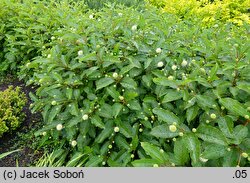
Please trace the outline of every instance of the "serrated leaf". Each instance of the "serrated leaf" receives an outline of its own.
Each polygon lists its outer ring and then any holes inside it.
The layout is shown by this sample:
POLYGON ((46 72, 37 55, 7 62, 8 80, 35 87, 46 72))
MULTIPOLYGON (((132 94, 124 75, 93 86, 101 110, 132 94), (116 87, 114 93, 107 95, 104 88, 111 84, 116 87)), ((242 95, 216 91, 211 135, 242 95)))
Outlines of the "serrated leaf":
POLYGON ((130 149, 130 145, 129 144, 126 140, 125 138, 120 135, 117 135, 115 138, 115 144, 117 144, 120 148, 124 148, 128 150, 130 149))
POLYGON ((212 106, 217 104, 213 98, 205 95, 196 95, 197 103, 202 109, 206 110, 207 109, 212 108, 214 107, 212 106))
POLYGON ((180 119, 173 113, 167 110, 159 108, 154 108, 153 111, 153 113, 157 115, 158 117, 159 118, 165 122, 169 124, 173 124, 174 122, 179 123, 180 123, 180 119))
POLYGON ((189 152, 185 145, 185 143, 183 139, 177 139, 177 140, 174 144, 174 156, 178 165, 185 165, 189 160, 189 152))
POLYGON ((99 116, 110 119, 111 118, 113 118, 113 109, 111 105, 105 103, 105 104, 102 105, 100 109, 97 113, 99 116))
POLYGON ((128 107, 133 110, 140 111, 141 109, 140 102, 139 104, 138 100, 132 100, 128 102, 129 106, 128 107))
POLYGON ((107 93, 113 98, 116 100, 119 100, 120 93, 117 91, 116 90, 114 87, 108 87, 107 89, 107 93))
POLYGON ((207 125, 201 125, 197 128, 197 132, 196 135, 203 140, 207 142, 214 143, 219 145, 226 146, 228 145, 227 139, 226 138, 220 130, 214 127, 207 125))
POLYGON ((137 84, 133 79, 129 77, 125 77, 121 82, 120 84, 125 88, 130 89, 136 89, 137 85, 137 84))
POLYGON ((56 105, 58 106, 53 106, 50 110, 48 118, 48 121, 46 122, 51 123, 53 121, 57 114, 59 114, 61 110, 62 106, 63 105, 56 105))
POLYGON ((105 129, 103 130, 102 131, 97 137, 95 140, 97 143, 102 143, 106 138, 110 137, 113 131, 113 123, 112 121, 108 121, 105 125, 105 129))
POLYGON ((242 104, 236 100, 229 98, 221 98, 219 101, 226 109, 237 115, 245 117, 243 116, 248 115, 250 116, 250 113, 244 108, 243 104, 242 104))
POLYGON ((112 78, 107 77, 105 78, 101 78, 100 80, 96 81, 96 90, 99 90, 110 85, 110 84, 114 83, 114 79, 112 78))
POLYGON ((178 130, 175 132, 171 132, 169 129, 169 125, 167 124, 162 124, 164 125, 160 125, 155 127, 151 130, 150 134, 158 138, 172 138, 178 136, 179 132, 178 130))
POLYGON ((245 138, 248 136, 248 128, 245 126, 241 125, 237 125, 234 129, 233 133, 234 137, 234 144, 240 144, 244 139, 245 138))

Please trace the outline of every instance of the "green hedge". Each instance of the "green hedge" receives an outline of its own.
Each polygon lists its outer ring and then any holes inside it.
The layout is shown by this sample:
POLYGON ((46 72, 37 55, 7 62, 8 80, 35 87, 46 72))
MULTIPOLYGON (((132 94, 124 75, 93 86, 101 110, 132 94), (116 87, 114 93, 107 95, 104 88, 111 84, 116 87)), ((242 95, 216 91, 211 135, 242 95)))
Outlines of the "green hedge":
MULTIPOLYGON (((53 3, 53 8, 43 9, 44 15, 49 14, 53 19, 42 18, 46 22, 56 22, 50 32, 49 42, 41 46, 40 54, 36 57, 25 62, 21 69, 20 76, 24 78, 29 78, 28 83, 38 87, 35 95, 31 94, 34 103, 32 107, 32 111, 41 111, 45 122, 44 128, 39 130, 35 135, 43 135, 42 145, 52 145, 54 149, 53 153, 57 160, 56 165, 77 166, 235 166, 249 166, 250 141, 249 128, 250 104, 249 49, 248 24, 238 27, 232 24, 219 23, 210 28, 204 28, 199 21, 191 20, 181 21, 170 14, 160 12, 153 8, 138 11, 132 8, 115 8, 110 6, 99 11, 91 10, 73 4, 69 6, 63 3, 53 3), (64 18, 58 19, 59 15, 64 18)), ((30 27, 37 25, 31 21, 30 27)), ((38 3, 33 7, 38 7, 42 4, 38 3)))

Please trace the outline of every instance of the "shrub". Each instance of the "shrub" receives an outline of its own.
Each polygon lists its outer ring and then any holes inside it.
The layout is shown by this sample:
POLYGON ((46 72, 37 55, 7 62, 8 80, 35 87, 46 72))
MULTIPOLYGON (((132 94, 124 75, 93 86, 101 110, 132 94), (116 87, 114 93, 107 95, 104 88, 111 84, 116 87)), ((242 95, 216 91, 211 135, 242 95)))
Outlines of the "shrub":
POLYGON ((249 88, 249 50, 248 39, 246 35, 249 25, 245 25, 240 28, 231 24, 222 23, 210 28, 201 28, 200 23, 193 20, 180 21, 169 15, 160 13, 154 9, 141 12, 129 8, 121 9, 114 9, 110 7, 98 12, 90 11, 80 17, 73 19, 70 26, 66 24, 60 31, 53 33, 56 38, 52 43, 52 48, 43 51, 43 56, 36 58, 22 69, 26 71, 33 70, 34 75, 28 82, 39 86, 36 95, 31 95, 34 101, 33 110, 42 112, 45 123, 45 127, 36 133, 43 136, 43 144, 50 144, 67 153, 68 160, 64 165, 71 166, 187 166, 245 166, 249 165, 247 158, 241 158, 243 153, 249 154, 249 101, 250 97, 249 88))
POLYGON ((198 1, 196 0, 149 0, 149 3, 153 5, 158 7, 162 7, 163 11, 176 15, 181 18, 196 18, 201 19, 204 25, 210 26, 214 24, 218 21, 227 22, 232 22, 238 25, 242 25, 243 22, 250 23, 249 14, 250 12, 248 12, 250 1, 248 0, 213 0, 215 1, 207 0, 198 1))
POLYGON ((10 86, 9 88, 3 91, 0 91, 0 137, 2 137, 4 133, 8 133, 12 132, 18 128, 23 121, 25 117, 25 115, 22 111, 22 110, 26 103, 26 99, 25 94, 21 91, 19 87, 13 88, 13 86, 10 86))

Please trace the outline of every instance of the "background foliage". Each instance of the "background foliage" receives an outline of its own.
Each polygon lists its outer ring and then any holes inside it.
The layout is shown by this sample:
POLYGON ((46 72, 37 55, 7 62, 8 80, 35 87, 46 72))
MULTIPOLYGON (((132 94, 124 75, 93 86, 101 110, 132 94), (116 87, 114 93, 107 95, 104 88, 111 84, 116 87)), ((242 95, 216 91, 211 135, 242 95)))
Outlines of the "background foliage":
POLYGON ((38 162, 38 166, 185 166, 249 166, 250 141, 249 128, 250 105, 249 28, 248 20, 243 20, 241 25, 218 19, 213 26, 204 26, 199 17, 194 19, 175 12, 163 11, 148 5, 139 9, 111 4, 98 10, 90 9, 83 3, 63 1, 59 2, 27 1, 20 3, 4 0, 1 6, 14 17, 9 19, 2 13, 0 19, 3 24, 2 40, 3 44, 2 63, 7 65, 5 71, 9 72, 12 67, 11 63, 16 63, 11 71, 19 70, 18 76, 25 79, 30 84, 37 86, 36 94, 30 94, 33 100, 32 112, 41 111, 44 119, 44 127, 35 134, 42 137, 41 146, 53 146, 53 151, 44 155, 44 159, 38 162), (5 60, 11 54, 21 59, 5 60))

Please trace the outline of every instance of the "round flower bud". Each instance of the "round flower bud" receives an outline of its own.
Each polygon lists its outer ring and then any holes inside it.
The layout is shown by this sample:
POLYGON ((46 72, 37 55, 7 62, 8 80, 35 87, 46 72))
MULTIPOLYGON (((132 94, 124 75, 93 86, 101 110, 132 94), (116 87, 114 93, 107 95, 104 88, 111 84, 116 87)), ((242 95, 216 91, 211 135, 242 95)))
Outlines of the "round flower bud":
POLYGON ((173 80, 175 78, 173 76, 169 76, 168 79, 169 80, 173 80))
POLYGON ((156 54, 157 52, 158 54, 162 52, 162 49, 161 48, 157 48, 156 50, 156 54))
POLYGON ((204 163, 208 161, 209 160, 201 157, 200 158, 199 157, 200 161, 204 163))
POLYGON ((51 58, 51 54, 48 54, 47 58, 51 58))
POLYGON ((216 119, 217 115, 216 117, 216 114, 212 113, 211 115, 210 113, 210 118, 212 119, 216 119))
POLYGON ((207 125, 209 123, 211 122, 208 120, 206 120, 207 125))
POLYGON ((107 164, 106 163, 104 160, 102 163, 103 166, 107 164))
POLYGON ((124 97, 123 96, 119 96, 120 101, 121 100, 124 100, 124 97))
POLYGON ((197 131, 196 128, 193 128, 192 131, 193 132, 195 133, 197 131))
POLYGON ((175 163, 171 163, 171 166, 175 167, 175 163))
POLYGON ((184 135, 183 132, 179 132, 179 136, 182 137, 184 135))
POLYGON ((71 143, 72 147, 75 147, 77 145, 77 141, 75 140, 74 139, 71 143))
POLYGON ((136 31, 137 29, 137 25, 133 25, 131 29, 133 30, 131 31, 136 31))
POLYGON ((56 127, 56 128, 58 131, 62 130, 63 127, 62 124, 58 124, 56 127))
POLYGON ((52 101, 51 104, 52 105, 56 105, 58 103, 56 101, 52 101))
POLYGON ((185 60, 183 60, 181 64, 182 68, 183 67, 187 66, 188 62, 185 60))
POLYGON ((230 146, 228 149, 227 147, 227 151, 230 152, 231 150, 230 146))
POLYGON ((204 68, 200 68, 200 71, 204 73, 206 73, 206 70, 204 68))
POLYGON ((143 129, 141 128, 140 127, 139 132, 143 132, 143 129))
POLYGON ((164 153, 164 150, 162 149, 159 150, 161 151, 159 152, 164 153))
POLYGON ((131 154, 131 158, 133 159, 135 157, 134 154, 131 154))
POLYGON ((115 133, 119 132, 119 127, 114 127, 114 132, 117 132, 115 133))
POLYGON ((249 119, 249 115, 245 115, 244 117, 245 119, 249 119))
POLYGON ((171 132, 176 132, 177 129, 175 125, 171 125, 170 124, 169 129, 171 132))
POLYGON ((89 19, 94 19, 94 15, 92 13, 90 16, 89 14, 89 19))
POLYGON ((43 132, 42 135, 45 136, 46 136, 47 132, 43 132))
POLYGON ((117 78, 118 76, 118 75, 115 71, 112 76, 114 77, 112 78, 117 78))
POLYGON ((112 145, 109 145, 108 148, 111 149, 112 147, 112 145))
POLYGON ((226 108, 223 106, 221 106, 221 110, 224 110, 226 108))
POLYGON ((120 16, 124 15, 122 13, 118 13, 119 17, 120 16))
POLYGON ((162 61, 157 63, 157 67, 159 67, 159 68, 164 66, 164 63, 162 61))
POLYGON ((53 36, 52 35, 51 40, 55 40, 55 37, 53 36))
POLYGON ((159 165, 158 164, 154 164, 153 167, 159 167, 159 165))
POLYGON ((148 117, 144 117, 144 120, 147 121, 148 119, 148 117))
POLYGON ((175 66, 174 64, 171 68, 173 68, 171 69, 175 71, 177 68, 176 64, 175 66))
POLYGON ((247 156, 249 155, 245 152, 241 153, 241 156, 245 158, 249 157, 247 156))
POLYGON ((83 55, 83 51, 81 50, 78 51, 78 56, 79 56, 83 55))
POLYGON ((176 138, 171 139, 175 142, 176 140, 176 138))
POLYGON ((87 120, 89 118, 87 114, 83 115, 82 118, 83 120, 87 120))

